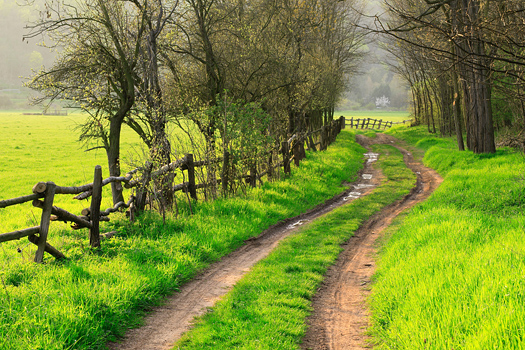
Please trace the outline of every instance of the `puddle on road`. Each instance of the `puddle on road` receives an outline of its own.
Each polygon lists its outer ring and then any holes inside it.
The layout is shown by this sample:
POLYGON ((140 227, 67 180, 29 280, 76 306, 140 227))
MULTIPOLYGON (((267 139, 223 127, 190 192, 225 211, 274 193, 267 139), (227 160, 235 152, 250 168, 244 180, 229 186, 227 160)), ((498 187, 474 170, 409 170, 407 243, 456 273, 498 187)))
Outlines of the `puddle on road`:
POLYGON ((346 201, 359 198, 361 195, 361 193, 357 192, 351 192, 347 195, 349 196, 344 197, 343 200, 346 201))
POLYGON ((369 152, 364 154, 365 157, 368 158, 367 163, 371 163, 377 161, 379 156, 379 154, 377 153, 369 152))
POLYGON ((359 189, 373 187, 375 187, 375 185, 371 184, 358 184, 353 186, 357 189, 359 189))
POLYGON ((305 223, 309 221, 310 220, 300 220, 296 222, 287 226, 287 229, 293 229, 304 224, 305 223))

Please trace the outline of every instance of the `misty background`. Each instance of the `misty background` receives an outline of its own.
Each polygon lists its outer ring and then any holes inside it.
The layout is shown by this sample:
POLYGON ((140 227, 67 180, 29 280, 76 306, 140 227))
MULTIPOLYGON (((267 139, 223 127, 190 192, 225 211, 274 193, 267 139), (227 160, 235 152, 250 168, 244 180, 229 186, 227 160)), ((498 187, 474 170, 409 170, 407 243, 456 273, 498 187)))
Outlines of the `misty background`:
MULTIPOLYGON (((0 0, 0 110, 24 110, 33 109, 42 110, 42 106, 31 106, 29 98, 34 93, 22 85, 32 74, 32 70, 37 70, 43 66, 48 67, 52 65, 56 52, 42 46, 39 38, 22 41, 23 35, 28 31, 24 28, 32 20, 39 16, 42 4, 36 0, 31 6, 19 6, 20 0, 0 0)), ((407 85, 383 63, 386 54, 380 47, 380 38, 371 38, 363 50, 367 53, 358 71, 349 78, 348 87, 338 106, 338 110, 372 110, 376 109, 401 110, 406 110, 408 103, 408 92, 407 85)), ((367 13, 372 14, 381 13, 380 1, 376 0, 367 2, 367 13)), ((51 108, 59 108, 58 105, 51 108)))

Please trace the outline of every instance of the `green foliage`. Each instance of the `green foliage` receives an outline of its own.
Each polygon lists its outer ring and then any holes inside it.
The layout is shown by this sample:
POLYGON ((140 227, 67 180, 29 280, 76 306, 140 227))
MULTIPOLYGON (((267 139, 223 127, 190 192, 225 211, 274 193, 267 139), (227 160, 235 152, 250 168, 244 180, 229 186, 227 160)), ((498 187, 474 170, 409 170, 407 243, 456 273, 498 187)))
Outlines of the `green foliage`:
POLYGON ((297 233, 284 240, 267 258, 260 262, 214 307, 212 311, 198 320, 196 328, 185 334, 174 348, 181 349, 296 349, 306 330, 305 318, 311 313, 311 299, 316 292, 328 267, 333 264, 342 249, 340 245, 347 240, 359 226, 361 222, 383 207, 405 195, 414 184, 415 176, 404 164, 401 153, 392 147, 387 145, 375 146, 374 151, 381 152, 380 165, 386 177, 381 186, 368 196, 341 207, 307 225, 297 233))
POLYGON ((371 300, 373 312, 373 333, 380 349, 416 349, 420 348, 439 349, 521 349, 523 344, 523 330, 525 326, 525 306, 523 302, 525 286, 523 275, 525 268, 525 245, 523 239, 524 215, 524 169, 521 155, 503 149, 492 155, 479 155, 455 150, 454 142, 447 139, 431 139, 420 129, 397 130, 397 134, 414 143, 417 133, 422 139, 417 146, 428 147, 424 160, 427 165, 436 169, 444 176, 444 182, 427 201, 417 206, 403 219, 396 222, 382 248, 371 300))
POLYGON ((113 224, 118 233, 114 238, 103 242, 101 252, 95 252, 87 248, 87 235, 85 231, 57 230, 52 233, 50 242, 71 259, 62 263, 58 262, 46 255, 46 264, 40 265, 32 264, 26 241, 4 243, 0 245, 1 277, 5 284, 0 290, 0 349, 42 349, 48 350, 70 348, 103 349, 108 341, 123 335, 126 327, 137 326, 144 311, 160 302, 163 296, 173 291, 207 265, 242 245, 245 240, 258 234, 270 225, 311 208, 342 190, 341 182, 355 180, 357 172, 362 166, 362 148, 354 142, 352 133, 343 132, 327 151, 309 154, 299 168, 293 168, 291 177, 279 182, 265 183, 263 187, 247 191, 245 196, 219 199, 215 201, 194 203, 194 216, 187 215, 188 209, 181 202, 178 220, 168 215, 166 223, 156 214, 145 215, 134 223, 123 221, 113 224), (16 253, 16 248, 23 244, 23 254, 16 253))
POLYGON ((271 116, 262 110, 259 103, 247 103, 230 101, 227 97, 223 98, 217 97, 217 106, 211 108, 206 112, 215 114, 222 123, 222 127, 219 128, 224 149, 228 149, 233 155, 243 156, 247 154, 256 154, 262 150, 266 151, 273 140, 268 133, 271 123, 271 116))

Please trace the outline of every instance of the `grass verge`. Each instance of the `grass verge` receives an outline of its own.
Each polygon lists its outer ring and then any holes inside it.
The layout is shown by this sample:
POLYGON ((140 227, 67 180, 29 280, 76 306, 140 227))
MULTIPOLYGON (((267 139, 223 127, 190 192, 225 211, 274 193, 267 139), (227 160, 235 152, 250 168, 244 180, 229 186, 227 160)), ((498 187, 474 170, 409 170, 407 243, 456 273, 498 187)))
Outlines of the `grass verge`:
POLYGON ((265 259, 257 264, 209 313, 198 320, 195 328, 184 335, 174 349, 297 349, 306 329, 305 320, 311 310, 311 299, 318 287, 328 267, 332 265, 342 249, 340 245, 351 237, 360 224, 377 211, 408 193, 415 182, 415 176, 404 164, 400 152, 388 145, 378 145, 374 150, 381 153, 380 164, 386 179, 372 194, 341 207, 318 219, 286 239, 265 259))
POLYGON ((522 349, 525 339, 525 245, 523 238, 525 221, 523 214, 525 189, 523 156, 508 150, 499 150, 494 155, 477 155, 469 151, 463 152, 456 151, 454 140, 437 138, 428 135, 423 128, 412 128, 407 130, 397 129, 395 135, 426 151, 424 159, 426 165, 438 170, 444 178, 444 182, 427 201, 417 206, 403 219, 393 225, 381 251, 372 291, 371 304, 373 312, 373 334, 380 349, 522 349))
POLYGON ((309 153, 299 168, 292 168, 292 176, 280 182, 266 183, 260 188, 249 190, 245 196, 195 203, 193 217, 182 212, 178 219, 168 218, 165 224, 159 216, 145 215, 133 224, 121 222, 116 237, 104 243, 101 252, 93 252, 86 247, 85 232, 65 230, 62 234, 61 251, 71 259, 62 263, 49 259, 45 265, 34 264, 17 251, 23 241, 0 244, 1 283, 0 288, 0 349, 103 349, 108 341, 123 335, 128 326, 137 326, 144 311, 160 302, 165 295, 173 291, 207 265, 242 245, 243 241, 258 234, 267 227, 283 219, 306 211, 343 190, 342 181, 355 181, 357 172, 362 166, 363 148, 355 143, 352 132, 343 131, 326 152, 309 153))

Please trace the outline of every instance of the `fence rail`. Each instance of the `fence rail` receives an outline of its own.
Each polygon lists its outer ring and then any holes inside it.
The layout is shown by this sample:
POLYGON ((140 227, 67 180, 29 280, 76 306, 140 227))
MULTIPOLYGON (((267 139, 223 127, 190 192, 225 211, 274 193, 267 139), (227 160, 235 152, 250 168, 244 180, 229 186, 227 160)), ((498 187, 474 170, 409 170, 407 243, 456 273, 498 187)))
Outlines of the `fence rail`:
MULTIPOLYGON (((38 246, 34 261, 41 264, 45 251, 57 259, 66 259, 65 255, 49 244, 47 238, 51 221, 71 222, 74 230, 85 228, 89 229, 89 239, 91 247, 100 247, 100 241, 112 237, 116 232, 100 233, 99 221, 110 221, 109 215, 123 208, 130 209, 130 218, 133 219, 140 191, 152 179, 177 170, 187 172, 187 181, 170 186, 173 192, 184 190, 192 199, 197 200, 197 190, 219 184, 225 189, 230 181, 243 180, 255 187, 258 180, 262 184, 262 176, 272 177, 275 169, 283 167, 285 174, 290 174, 292 160, 297 167, 305 155, 305 142, 307 148, 314 151, 326 149, 345 126, 345 117, 340 118, 317 130, 306 133, 298 133, 271 150, 266 154, 269 156, 266 170, 258 174, 256 164, 251 166, 248 174, 244 174, 239 178, 229 178, 228 172, 223 172, 222 176, 211 183, 196 183, 195 168, 220 162, 224 165, 228 165, 232 160, 228 152, 224 152, 223 157, 217 157, 213 162, 209 160, 194 161, 193 154, 187 154, 183 157, 154 171, 147 171, 147 167, 134 169, 124 176, 102 179, 102 169, 98 164, 95 168, 93 182, 82 186, 70 187, 57 186, 54 182, 39 182, 32 187, 32 194, 0 201, 0 209, 15 205, 31 202, 33 206, 42 210, 40 225, 11 232, 0 234, 0 243, 15 240, 27 237, 30 242, 38 246), (127 202, 118 202, 111 208, 101 211, 102 193, 102 188, 113 182, 123 182, 125 188, 136 188, 137 195, 131 195, 127 202), (53 205, 55 195, 75 195, 73 199, 82 200, 91 197, 90 207, 82 210, 80 216, 53 205), (275 153, 280 154, 282 158, 275 163, 273 157, 275 153), (312 137, 319 133, 318 142, 314 142, 312 137), (142 171, 142 176, 137 176, 142 171)), ((247 155, 244 159, 251 159, 247 155)))
POLYGON ((346 121, 346 125, 356 129, 373 129, 384 130, 391 127, 396 124, 404 124, 412 121, 410 120, 405 120, 398 122, 387 121, 379 120, 371 118, 351 118, 346 121))

